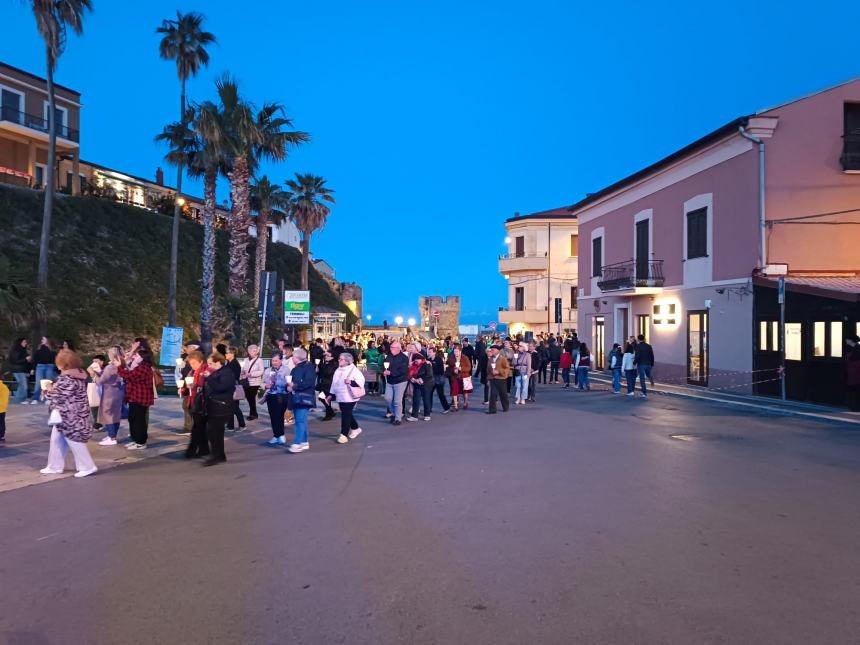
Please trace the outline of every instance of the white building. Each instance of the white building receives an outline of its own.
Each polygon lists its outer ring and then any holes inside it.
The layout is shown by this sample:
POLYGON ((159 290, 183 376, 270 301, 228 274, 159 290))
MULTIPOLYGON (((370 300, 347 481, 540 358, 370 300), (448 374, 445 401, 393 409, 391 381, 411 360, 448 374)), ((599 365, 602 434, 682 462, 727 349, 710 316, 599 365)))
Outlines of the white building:
MULTIPOLYGON (((286 220, 279 225, 268 224, 270 239, 273 243, 281 243, 296 248, 300 248, 300 235, 298 230, 294 223, 290 220, 286 220)), ((251 236, 256 237, 256 227, 253 223, 249 230, 251 236)))
POLYGON ((510 218, 506 222, 508 252, 499 257, 499 270, 508 282, 508 307, 500 308, 499 321, 508 325, 509 334, 515 335, 529 331, 557 333, 576 330, 577 322, 578 223, 567 207, 510 218))

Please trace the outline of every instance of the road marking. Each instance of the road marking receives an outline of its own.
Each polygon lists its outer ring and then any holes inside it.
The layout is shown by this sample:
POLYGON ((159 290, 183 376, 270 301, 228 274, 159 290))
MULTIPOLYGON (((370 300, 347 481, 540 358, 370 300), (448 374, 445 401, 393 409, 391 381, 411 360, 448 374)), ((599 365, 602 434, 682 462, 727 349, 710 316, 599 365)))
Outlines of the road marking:
POLYGON ((60 534, 58 533, 53 533, 39 538, 37 538, 37 541, 42 541, 58 535, 60 534))

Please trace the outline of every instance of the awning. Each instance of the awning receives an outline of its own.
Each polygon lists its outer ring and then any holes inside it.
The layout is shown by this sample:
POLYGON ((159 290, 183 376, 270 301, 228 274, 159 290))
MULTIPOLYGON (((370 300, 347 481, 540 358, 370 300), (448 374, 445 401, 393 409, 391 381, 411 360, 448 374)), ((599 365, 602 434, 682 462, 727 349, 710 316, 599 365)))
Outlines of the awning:
MULTIPOLYGON (((860 302, 860 276, 786 276, 785 281, 787 291, 851 302, 860 302)), ((777 288, 777 280, 757 277, 753 280, 756 285, 768 287, 777 288)))

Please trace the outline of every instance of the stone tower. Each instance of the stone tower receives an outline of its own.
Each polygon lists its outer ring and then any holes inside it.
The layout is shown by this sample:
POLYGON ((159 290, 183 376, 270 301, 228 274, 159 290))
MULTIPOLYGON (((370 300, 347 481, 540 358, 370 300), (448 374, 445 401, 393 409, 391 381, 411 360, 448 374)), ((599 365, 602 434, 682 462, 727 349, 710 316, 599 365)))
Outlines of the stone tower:
POLYGON ((421 328, 432 337, 444 338, 447 336, 458 337, 460 301, 459 296, 448 296, 444 298, 440 296, 421 296, 419 300, 420 324, 421 328), (438 319, 433 316, 434 312, 440 313, 438 319))

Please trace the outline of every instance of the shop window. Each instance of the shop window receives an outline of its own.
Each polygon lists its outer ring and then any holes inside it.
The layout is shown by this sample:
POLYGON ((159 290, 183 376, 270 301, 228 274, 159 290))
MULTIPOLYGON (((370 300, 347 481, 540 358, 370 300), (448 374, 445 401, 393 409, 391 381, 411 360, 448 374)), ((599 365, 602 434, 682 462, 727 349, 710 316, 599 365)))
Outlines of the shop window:
POLYGON ((759 321, 759 351, 767 351, 768 347, 768 321, 759 321))
POLYGON ((841 358, 843 354, 842 343, 843 345, 843 329, 841 321, 818 321, 813 323, 813 357, 824 357, 841 358))
POLYGON ((770 351, 775 352, 779 351, 779 323, 776 321, 769 321, 763 320, 759 322, 759 336, 758 347, 759 351, 770 351))
POLYGON ((802 323, 785 323, 785 360, 791 360, 798 361, 802 360, 802 323))
POLYGON ((645 338, 645 342, 650 342, 649 332, 650 322, 650 316, 647 314, 641 314, 637 316, 637 336, 641 335, 645 338))

